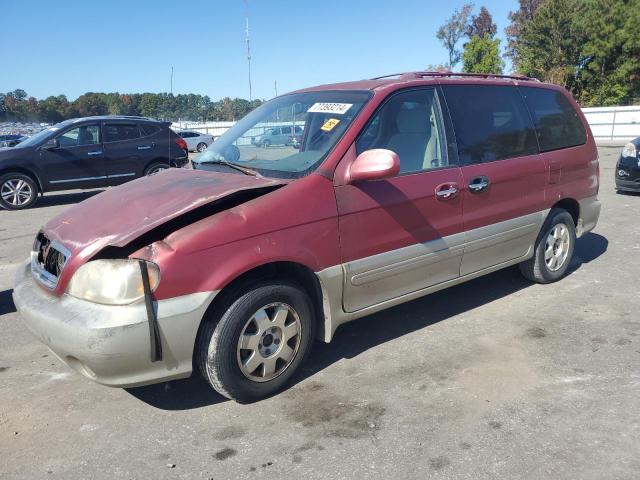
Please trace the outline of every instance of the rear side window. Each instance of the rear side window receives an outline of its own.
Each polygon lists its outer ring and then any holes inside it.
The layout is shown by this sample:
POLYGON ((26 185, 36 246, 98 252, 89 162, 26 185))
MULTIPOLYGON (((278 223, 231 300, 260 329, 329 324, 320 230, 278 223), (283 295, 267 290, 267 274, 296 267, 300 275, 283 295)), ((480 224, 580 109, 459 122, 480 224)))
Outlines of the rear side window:
POLYGON ((515 87, 507 86, 472 85, 444 85, 443 88, 454 126, 460 161, 463 165, 513 158, 538 153, 538 147, 533 126, 522 97, 515 87))
POLYGON ((140 128, 142 131, 143 136, 148 136, 153 135, 159 132, 161 129, 160 127, 153 125, 146 124, 142 124, 141 123, 140 128))
POLYGON ((124 141, 129 140, 136 139, 140 137, 140 132, 136 124, 105 124, 105 141, 107 142, 124 141))
POLYGON ((584 126, 574 108, 562 92, 547 89, 530 87, 520 87, 526 103, 534 119, 541 151, 550 151, 584 144, 586 140, 586 134, 584 126))

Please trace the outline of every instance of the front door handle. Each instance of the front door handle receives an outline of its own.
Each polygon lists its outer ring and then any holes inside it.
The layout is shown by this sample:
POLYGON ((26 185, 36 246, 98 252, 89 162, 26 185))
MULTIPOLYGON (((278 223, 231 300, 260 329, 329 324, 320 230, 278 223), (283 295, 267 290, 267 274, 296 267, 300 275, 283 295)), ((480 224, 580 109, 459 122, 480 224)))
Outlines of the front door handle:
POLYGON ((441 184, 436 187, 435 192, 436 197, 440 199, 445 200, 451 199, 455 197, 459 191, 458 185, 454 182, 449 182, 441 184))
POLYGON ((103 153, 102 149, 97 151, 91 151, 86 154, 89 156, 95 156, 102 155, 103 153))
POLYGON ((468 185, 469 189, 472 193, 477 193, 481 192, 485 190, 489 187, 489 179, 485 176, 480 176, 472 179, 468 185))
POLYGON ((138 146, 137 149, 140 150, 147 150, 152 148, 152 146, 150 145, 145 145, 141 146, 138 146))

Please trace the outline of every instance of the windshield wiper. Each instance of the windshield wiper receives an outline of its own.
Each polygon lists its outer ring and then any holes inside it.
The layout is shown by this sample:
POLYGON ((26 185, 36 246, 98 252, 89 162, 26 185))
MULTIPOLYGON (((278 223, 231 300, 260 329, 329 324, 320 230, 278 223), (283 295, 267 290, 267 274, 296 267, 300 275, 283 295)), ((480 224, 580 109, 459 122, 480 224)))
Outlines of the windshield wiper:
POLYGON ((220 159, 214 159, 212 160, 208 160, 196 162, 202 164, 216 164, 223 165, 228 167, 239 171, 247 175, 254 176, 261 176, 257 171, 243 166, 220 159))

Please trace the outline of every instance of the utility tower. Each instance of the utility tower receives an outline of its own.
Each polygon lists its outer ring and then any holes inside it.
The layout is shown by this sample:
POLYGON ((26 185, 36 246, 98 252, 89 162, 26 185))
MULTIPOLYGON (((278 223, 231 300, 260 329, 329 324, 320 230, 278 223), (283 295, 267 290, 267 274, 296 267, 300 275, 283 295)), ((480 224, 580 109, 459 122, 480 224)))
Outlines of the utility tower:
POLYGON ((246 43, 248 70, 249 97, 249 100, 252 101, 252 93, 251 70, 251 55, 250 44, 249 21, 249 4, 248 0, 244 0, 245 8, 245 25, 246 43))

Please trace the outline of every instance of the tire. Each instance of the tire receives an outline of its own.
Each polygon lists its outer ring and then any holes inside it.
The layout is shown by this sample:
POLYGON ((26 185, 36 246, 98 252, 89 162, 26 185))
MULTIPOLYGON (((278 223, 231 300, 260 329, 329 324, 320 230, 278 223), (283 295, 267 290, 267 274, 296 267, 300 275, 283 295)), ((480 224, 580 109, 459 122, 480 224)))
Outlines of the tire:
POLYGON ((245 289, 237 290, 237 294, 228 296, 228 301, 223 301, 204 322, 198 337, 196 349, 196 361, 203 376, 215 390, 224 396, 242 403, 252 402, 275 394, 285 386, 309 354, 315 334, 315 317, 312 301, 302 289, 287 283, 270 281, 245 289), (274 372, 267 372, 270 364, 274 372), (241 336, 245 343, 240 344, 241 336))
POLYGON ((575 249, 576 237, 575 225, 572 217, 566 210, 554 208, 549 214, 536 240, 533 258, 519 264, 520 270, 524 277, 534 282, 543 284, 555 282, 565 276, 569 266, 575 249))
POLYGON ((207 149, 208 145, 206 143, 202 142, 198 144, 196 148, 197 152, 202 152, 207 149))
POLYGON ((262 143, 262 147, 265 148, 266 148, 270 147, 271 143, 269 140, 264 140, 262 143))
POLYGON ((162 162, 154 162, 148 166, 144 171, 144 175, 147 176, 153 175, 159 173, 159 172, 170 168, 170 167, 171 166, 166 163, 162 162))
POLYGON ((21 173, 8 173, 0 177, 0 206, 8 210, 23 210, 31 207, 36 203, 38 196, 38 188, 35 181, 29 176, 21 173))

